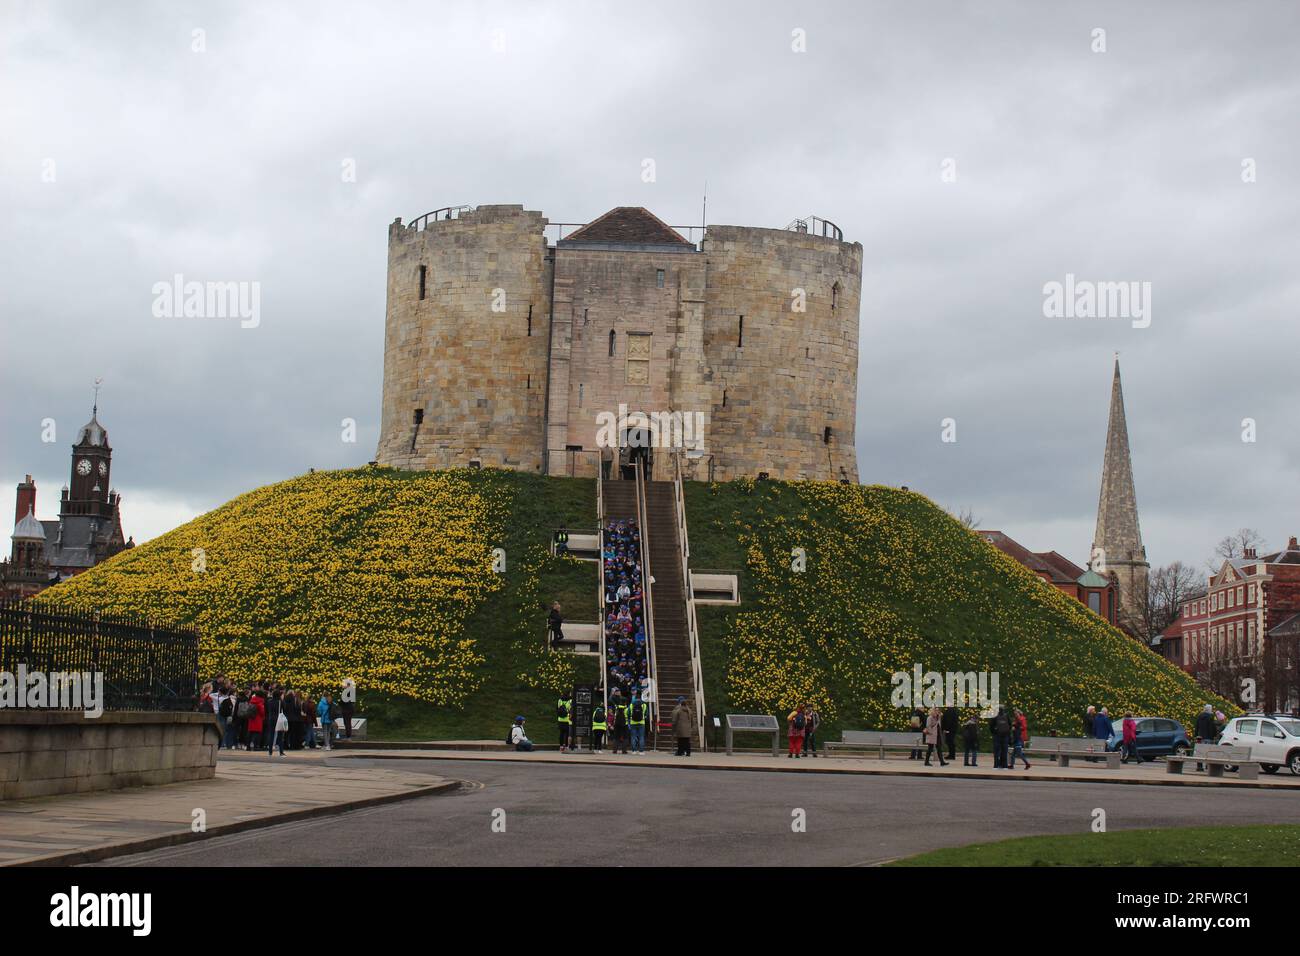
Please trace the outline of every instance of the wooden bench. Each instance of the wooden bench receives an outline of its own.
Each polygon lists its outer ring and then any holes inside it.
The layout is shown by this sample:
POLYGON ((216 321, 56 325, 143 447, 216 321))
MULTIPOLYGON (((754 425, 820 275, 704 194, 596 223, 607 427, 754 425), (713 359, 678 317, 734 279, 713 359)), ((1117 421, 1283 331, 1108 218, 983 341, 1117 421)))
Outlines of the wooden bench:
POLYGON ((1031 739, 1030 744, 1024 748, 1026 755, 1056 757, 1060 768, 1069 768, 1071 760, 1084 759, 1094 761, 1103 760, 1107 769, 1114 769, 1120 767, 1122 754, 1116 751, 1106 751, 1106 740, 1090 738, 1051 737, 1037 737, 1031 739))
POLYGON ((1200 743, 1196 745, 1193 753, 1189 755, 1172 755, 1166 757, 1166 772, 1172 774, 1182 774, 1185 763, 1192 762, 1205 765, 1207 777, 1224 777, 1226 769, 1234 766, 1237 770, 1238 778, 1244 780, 1253 780, 1259 777, 1260 763, 1251 759, 1251 749, 1248 747, 1200 743))
POLYGON ((873 752, 882 760, 886 751, 924 751, 926 747, 921 731, 890 732, 886 731, 843 731, 841 742, 827 742, 824 746, 827 756, 840 755, 866 755, 873 752))

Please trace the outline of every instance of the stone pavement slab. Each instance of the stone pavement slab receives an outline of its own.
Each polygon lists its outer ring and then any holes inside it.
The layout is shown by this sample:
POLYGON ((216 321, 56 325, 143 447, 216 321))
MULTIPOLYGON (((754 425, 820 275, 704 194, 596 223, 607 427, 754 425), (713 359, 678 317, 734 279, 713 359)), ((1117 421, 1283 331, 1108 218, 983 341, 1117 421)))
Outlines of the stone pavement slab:
POLYGON ((1167 774, 1164 762, 1147 762, 1140 765, 1124 765, 1114 771, 1099 764, 1062 768, 1048 760, 1033 761, 1030 770, 993 769, 990 754, 982 754, 981 766, 971 769, 951 760, 945 768, 899 757, 819 757, 791 758, 766 754, 727 754, 718 752, 698 752, 687 758, 667 753, 648 752, 642 755, 502 751, 498 752, 433 750, 369 750, 353 745, 339 759, 396 760, 469 760, 599 764, 697 769, 832 774, 864 774, 979 779, 1151 785, 1162 786, 1292 789, 1300 788, 1300 778, 1285 770, 1250 781, 1239 780, 1231 773, 1222 778, 1210 778, 1187 767, 1181 775, 1167 774))
POLYGON ((459 783, 441 777, 387 768, 364 768, 324 758, 322 753, 293 753, 284 758, 222 752, 213 779, 156 786, 0 802, 0 865, 74 865, 257 827, 456 789, 459 783), (206 814, 206 831, 196 833, 192 828, 197 808, 206 814))

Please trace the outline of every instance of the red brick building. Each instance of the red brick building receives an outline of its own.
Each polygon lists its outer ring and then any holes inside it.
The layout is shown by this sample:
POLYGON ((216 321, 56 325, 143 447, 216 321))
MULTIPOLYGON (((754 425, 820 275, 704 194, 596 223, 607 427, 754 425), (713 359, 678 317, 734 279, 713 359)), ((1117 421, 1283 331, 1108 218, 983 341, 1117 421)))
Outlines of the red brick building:
POLYGON ((1002 532, 977 530, 977 534, 994 547, 1011 557, 1036 574, 1046 582, 1078 600, 1113 626, 1117 624, 1118 604, 1116 582, 1093 571, 1083 569, 1055 551, 1036 553, 1029 550, 1002 532))
MULTIPOLYGON (((1271 642, 1282 643, 1300 627, 1300 546, 1292 535, 1285 549, 1260 556, 1249 548, 1243 557, 1225 560, 1219 570, 1209 578, 1206 594, 1183 604, 1179 617, 1162 634, 1162 653, 1189 672, 1205 680, 1213 670, 1232 671, 1267 682, 1267 659, 1271 642)), ((1281 699, 1271 706, 1283 706, 1281 699)))

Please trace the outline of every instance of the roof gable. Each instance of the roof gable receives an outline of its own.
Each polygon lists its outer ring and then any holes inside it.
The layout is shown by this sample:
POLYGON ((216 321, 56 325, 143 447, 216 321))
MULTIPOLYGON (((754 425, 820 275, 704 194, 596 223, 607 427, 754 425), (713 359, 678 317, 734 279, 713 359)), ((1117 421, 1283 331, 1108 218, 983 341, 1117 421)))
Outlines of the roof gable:
POLYGON ((695 246, 644 207, 616 207, 600 217, 565 237, 563 242, 596 242, 671 245, 695 246))

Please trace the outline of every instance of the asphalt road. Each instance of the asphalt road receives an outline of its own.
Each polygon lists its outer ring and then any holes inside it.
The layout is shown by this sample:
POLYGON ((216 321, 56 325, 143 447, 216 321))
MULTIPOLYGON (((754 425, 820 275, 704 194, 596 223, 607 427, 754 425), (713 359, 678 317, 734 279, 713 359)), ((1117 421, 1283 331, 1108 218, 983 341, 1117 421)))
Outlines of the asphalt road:
POLYGON ((1300 823, 1300 793, 1194 787, 1047 783, 880 776, 801 774, 446 760, 352 760, 348 763, 426 772, 466 781, 461 791, 253 831, 105 862, 109 866, 335 865, 453 866, 674 865, 855 865, 876 863, 936 848, 1036 834, 1089 832, 1096 807, 1105 810, 1107 829, 1279 822, 1300 823), (806 832, 794 832, 795 809, 805 811, 806 832), (505 832, 493 832, 497 811, 504 811, 505 832))

